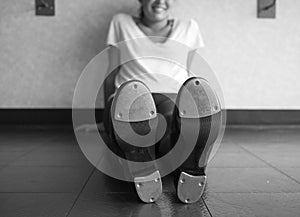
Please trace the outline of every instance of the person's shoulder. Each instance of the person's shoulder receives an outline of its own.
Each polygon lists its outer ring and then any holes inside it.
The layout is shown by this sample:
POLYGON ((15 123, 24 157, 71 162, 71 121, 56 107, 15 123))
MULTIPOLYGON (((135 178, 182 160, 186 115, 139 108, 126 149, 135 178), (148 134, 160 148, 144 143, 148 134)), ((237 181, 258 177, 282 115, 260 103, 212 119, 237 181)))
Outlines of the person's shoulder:
POLYGON ((194 19, 190 19, 189 21, 189 25, 192 27, 196 28, 200 27, 198 25, 198 22, 194 19))
POLYGON ((112 18, 112 21, 115 22, 122 22, 129 19, 131 16, 131 15, 124 13, 117 13, 119 14, 115 14, 112 18))
POLYGON ((175 18, 175 22, 177 22, 177 24, 181 27, 179 28, 183 28, 187 30, 194 29, 198 29, 198 24, 196 20, 191 18, 191 19, 180 18, 179 20, 179 18, 175 18))

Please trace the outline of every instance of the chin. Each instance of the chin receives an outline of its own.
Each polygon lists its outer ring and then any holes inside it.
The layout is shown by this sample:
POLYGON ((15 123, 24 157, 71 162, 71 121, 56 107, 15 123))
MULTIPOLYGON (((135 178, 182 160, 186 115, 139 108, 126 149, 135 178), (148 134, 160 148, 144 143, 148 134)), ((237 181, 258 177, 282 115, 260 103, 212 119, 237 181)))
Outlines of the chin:
POLYGON ((168 18, 168 15, 166 14, 154 14, 153 16, 153 20, 159 22, 157 21, 162 21, 168 18))

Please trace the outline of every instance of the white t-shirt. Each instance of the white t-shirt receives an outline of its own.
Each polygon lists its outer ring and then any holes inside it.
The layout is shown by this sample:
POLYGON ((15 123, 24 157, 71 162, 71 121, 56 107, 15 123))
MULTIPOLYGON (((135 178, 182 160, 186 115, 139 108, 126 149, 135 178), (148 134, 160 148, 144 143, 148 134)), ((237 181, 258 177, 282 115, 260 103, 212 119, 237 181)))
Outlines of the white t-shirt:
POLYGON ((182 85, 189 76, 186 66, 189 52, 204 46, 203 40, 197 24, 193 19, 187 21, 174 19, 172 31, 167 39, 162 43, 156 43, 141 30, 137 25, 133 17, 127 14, 118 14, 113 17, 110 25, 107 38, 107 45, 110 45, 118 47, 120 51, 120 61, 122 65, 120 70, 116 77, 115 84, 117 88, 124 82, 130 80, 139 80, 145 83, 153 93, 177 93, 182 85))

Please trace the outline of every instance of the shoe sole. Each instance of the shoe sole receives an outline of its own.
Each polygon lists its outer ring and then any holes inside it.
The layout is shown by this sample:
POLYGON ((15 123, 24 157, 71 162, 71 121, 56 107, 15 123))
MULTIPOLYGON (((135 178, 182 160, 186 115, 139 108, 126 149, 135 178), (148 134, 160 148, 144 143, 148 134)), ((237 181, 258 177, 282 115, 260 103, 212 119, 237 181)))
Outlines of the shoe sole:
POLYGON ((151 203, 158 199, 162 192, 162 184, 160 174, 156 167, 152 162, 155 158, 155 151, 152 146, 155 142, 156 134, 155 127, 157 123, 157 118, 156 107, 150 91, 141 81, 129 81, 121 85, 117 92, 112 104, 111 111, 112 121, 115 132, 115 136, 118 143, 124 153, 125 158, 128 160, 128 164, 123 167, 134 182, 136 191, 142 202, 151 203), (144 162, 145 167, 141 168, 134 163, 137 162, 144 162))
POLYGON ((217 96, 206 80, 199 78, 191 78, 185 82, 179 92, 177 100, 178 116, 180 122, 185 121, 193 126, 193 124, 201 120, 200 125, 201 131, 198 138, 197 144, 186 161, 179 168, 180 173, 179 178, 177 181, 177 195, 179 200, 184 203, 194 203, 200 199, 203 193, 206 183, 207 178, 204 171, 202 172, 196 171, 205 167, 213 144, 217 136, 220 129, 220 121, 221 107, 217 96))

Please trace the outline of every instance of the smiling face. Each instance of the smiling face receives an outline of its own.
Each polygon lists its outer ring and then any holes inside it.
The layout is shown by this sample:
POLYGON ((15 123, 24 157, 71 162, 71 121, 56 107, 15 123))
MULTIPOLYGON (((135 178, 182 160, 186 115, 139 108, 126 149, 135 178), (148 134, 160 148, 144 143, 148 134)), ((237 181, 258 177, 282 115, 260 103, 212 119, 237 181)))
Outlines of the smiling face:
POLYGON ((174 0, 140 0, 142 7, 144 15, 147 19, 152 21, 155 22, 161 21, 166 19, 168 18, 170 9, 174 2, 174 0))

